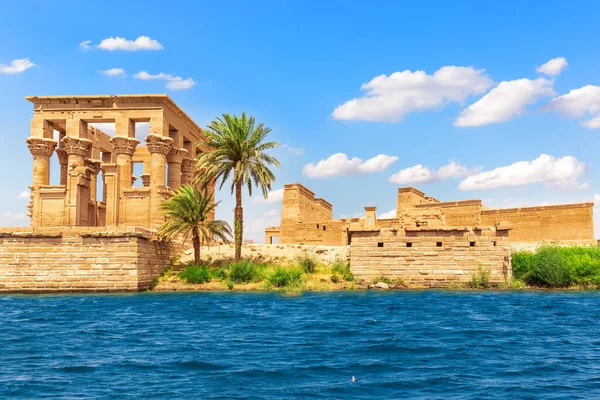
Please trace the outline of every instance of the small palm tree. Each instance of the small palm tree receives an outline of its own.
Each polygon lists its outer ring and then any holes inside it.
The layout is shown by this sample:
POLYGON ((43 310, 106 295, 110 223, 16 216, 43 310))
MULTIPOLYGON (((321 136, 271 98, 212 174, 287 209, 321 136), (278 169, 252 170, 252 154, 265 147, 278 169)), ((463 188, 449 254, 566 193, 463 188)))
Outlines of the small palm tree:
POLYGON ((279 160, 265 153, 265 151, 279 146, 277 142, 265 141, 271 129, 260 123, 256 123, 254 117, 248 117, 244 111, 241 117, 229 114, 225 114, 210 123, 203 133, 206 139, 200 142, 195 182, 205 187, 213 181, 221 181, 219 187, 222 188, 226 181, 231 178, 231 192, 235 194, 234 228, 235 244, 235 259, 240 260, 243 235, 243 222, 242 187, 246 186, 251 197, 253 186, 259 187, 266 199, 271 188, 271 183, 275 181, 275 177, 269 166, 279 166, 279 160))
POLYGON ((166 221, 158 230, 158 236, 169 241, 178 235, 182 235, 186 241, 191 233, 194 252, 195 265, 200 265, 200 246, 204 243, 208 244, 212 238, 221 240, 228 244, 231 233, 231 228, 227 222, 220 220, 210 220, 210 214, 218 204, 211 204, 211 196, 206 196, 196 187, 189 185, 183 185, 176 190, 174 196, 165 201, 161 205, 161 210, 166 217, 166 221))

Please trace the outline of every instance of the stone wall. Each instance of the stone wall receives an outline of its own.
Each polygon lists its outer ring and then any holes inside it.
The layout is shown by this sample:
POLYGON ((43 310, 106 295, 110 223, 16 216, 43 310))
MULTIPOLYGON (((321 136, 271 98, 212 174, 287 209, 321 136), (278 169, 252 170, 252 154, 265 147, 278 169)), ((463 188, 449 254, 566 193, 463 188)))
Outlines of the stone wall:
POLYGON ((77 292, 135 291, 147 289, 154 278, 159 275, 175 256, 182 250, 182 246, 174 243, 170 244, 154 240, 152 231, 139 228, 120 228, 110 231, 98 231, 98 228, 37 228, 1 228, 0 233, 0 291, 21 292, 54 292, 58 291, 77 292))
POLYGON ((502 283, 512 275, 510 260, 511 255, 508 230, 502 230, 491 227, 481 227, 473 229, 444 227, 435 229, 429 228, 411 228, 406 231, 391 229, 351 232, 350 263, 352 273, 361 278, 369 280, 382 276, 392 279, 400 278, 409 283, 431 287, 443 287, 455 282, 466 283, 470 282, 474 273, 481 269, 490 273, 490 282, 495 285, 502 283))
POLYGON ((595 243, 593 221, 593 203, 582 203, 580 204, 572 204, 552 206, 529 207, 506 209, 482 210, 481 215, 481 223, 485 225, 492 225, 501 221, 508 221, 512 224, 511 241, 516 242, 533 242, 556 241, 564 243, 595 243))
POLYGON ((336 246, 347 245, 347 229, 350 223, 343 220, 329 220, 331 221, 309 222, 287 222, 281 225, 279 241, 280 244, 298 244, 313 245, 336 246))

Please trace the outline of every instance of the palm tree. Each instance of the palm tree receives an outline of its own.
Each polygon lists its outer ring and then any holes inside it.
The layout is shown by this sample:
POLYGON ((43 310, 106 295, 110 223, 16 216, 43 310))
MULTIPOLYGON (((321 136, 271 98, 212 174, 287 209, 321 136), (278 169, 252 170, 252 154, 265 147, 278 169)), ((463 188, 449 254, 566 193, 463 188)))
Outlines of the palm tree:
POLYGON ((227 222, 220 220, 211 220, 210 214, 218 204, 211 204, 211 196, 206 196, 196 187, 189 185, 183 185, 176 190, 174 196, 165 201, 161 205, 161 209, 166 218, 166 220, 157 232, 158 236, 169 241, 181 233, 186 241, 191 233, 194 252, 195 265, 200 265, 200 247, 202 243, 208 244, 212 238, 221 240, 228 243, 231 235, 231 228, 227 222))
POLYGON ((244 111, 241 117, 229 114, 225 114, 210 123, 204 133, 205 139, 199 143, 199 151, 195 183, 205 187, 213 181, 221 181, 219 187, 222 188, 227 180, 231 178, 231 192, 235 194, 234 228, 235 242, 235 259, 239 260, 241 256, 243 229, 242 187, 246 186, 251 197, 253 186, 259 187, 266 199, 275 177, 269 166, 279 166, 279 160, 265 153, 265 151, 279 146, 277 142, 264 140, 272 130, 261 123, 256 123, 254 117, 248 117, 244 111))

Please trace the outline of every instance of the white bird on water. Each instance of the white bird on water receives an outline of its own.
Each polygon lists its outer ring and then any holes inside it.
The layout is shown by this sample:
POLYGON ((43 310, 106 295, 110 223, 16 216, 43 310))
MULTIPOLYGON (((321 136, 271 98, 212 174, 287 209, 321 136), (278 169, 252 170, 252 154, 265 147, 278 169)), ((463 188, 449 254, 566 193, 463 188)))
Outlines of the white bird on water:
POLYGON ((354 376, 353 375, 351 380, 352 382, 356 382, 359 380, 354 376))

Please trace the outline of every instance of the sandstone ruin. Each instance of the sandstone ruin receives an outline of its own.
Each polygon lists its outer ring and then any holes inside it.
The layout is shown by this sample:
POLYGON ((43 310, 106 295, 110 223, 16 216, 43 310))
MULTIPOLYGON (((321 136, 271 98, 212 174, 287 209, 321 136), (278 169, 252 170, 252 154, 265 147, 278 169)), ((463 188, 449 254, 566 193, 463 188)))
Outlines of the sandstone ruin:
POLYGON ((383 276, 392 279, 400 278, 406 281, 431 287, 447 285, 452 282, 468 282, 474 274, 483 271, 490 274, 490 282, 494 284, 502 283, 511 276, 511 242, 555 242, 573 244, 594 244, 593 203, 588 203, 506 209, 490 209, 477 200, 442 202, 412 187, 399 188, 397 194, 396 218, 378 220, 375 207, 365 207, 364 218, 333 219, 332 204, 321 198, 316 198, 313 192, 300 184, 286 184, 284 188, 283 204, 280 226, 270 227, 265 230, 265 243, 350 246, 350 264, 352 272, 362 278, 371 279, 383 276))
MULTIPOLYGON (((30 135, 26 141, 33 157, 33 174, 29 212, 31 223, 30 228, 0 228, 0 291, 42 291, 69 290, 85 291, 144 290, 182 249, 181 244, 159 242, 154 232, 165 220, 159 206, 182 184, 192 183, 195 168, 196 146, 202 135, 200 127, 166 95, 100 95, 96 96, 40 96, 26 97, 34 106, 30 135), (136 123, 149 123, 149 133, 142 143, 136 136, 136 123), (57 162, 60 167, 60 183, 50 183, 50 162, 57 162), (114 123, 115 131, 113 137, 90 125, 94 123, 114 123), (134 163, 143 164, 143 174, 133 177, 134 163), (136 179, 141 179, 142 185, 134 187, 136 179)), ((214 183, 207 188, 210 194, 214 189, 214 183)))

